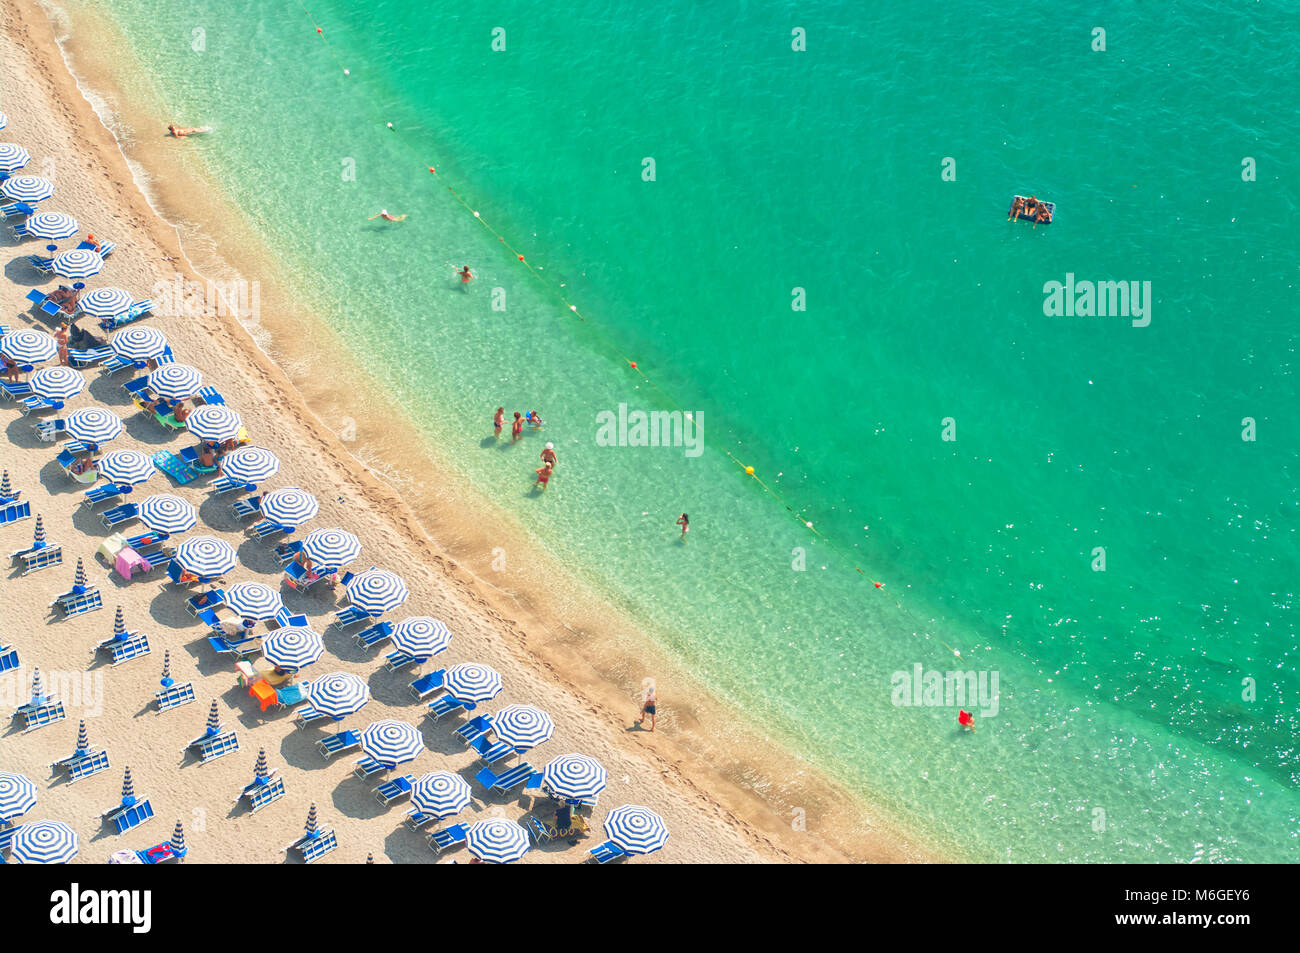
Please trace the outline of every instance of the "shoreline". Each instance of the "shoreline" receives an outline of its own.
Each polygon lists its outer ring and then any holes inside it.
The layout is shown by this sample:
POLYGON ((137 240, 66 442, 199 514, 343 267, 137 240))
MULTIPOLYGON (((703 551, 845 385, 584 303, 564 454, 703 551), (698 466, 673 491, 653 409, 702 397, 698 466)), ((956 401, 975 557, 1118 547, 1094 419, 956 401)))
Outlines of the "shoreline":
MULTIPOLYGON (((724 820, 761 859, 829 861, 939 859, 886 822, 864 819, 861 804, 835 785, 816 777, 799 759, 754 736, 717 743, 713 724, 741 725, 743 719, 710 698, 637 637, 637 627, 576 584, 531 590, 516 580, 566 577, 511 519, 421 452, 413 468, 410 447, 426 448, 410 426, 390 414, 353 422, 363 438, 348 446, 324 421, 349 419, 339 389, 304 380, 307 351, 317 378, 340 380, 319 371, 320 355, 337 351, 320 345, 331 332, 275 284, 263 282, 263 309, 278 316, 251 328, 231 317, 215 318, 204 327, 225 352, 257 373, 279 416, 293 415, 278 430, 306 434, 356 505, 379 510, 399 550, 417 554, 421 567, 432 567, 465 603, 456 609, 486 618, 499 636, 505 629, 514 664, 529 667, 612 730, 635 710, 634 691, 643 674, 654 673, 667 700, 653 749, 643 734, 619 732, 617 747, 647 762, 702 814, 724 820), (492 551, 503 544, 511 554, 511 568, 499 585, 487 577, 492 551), (794 831, 788 817, 794 805, 807 811, 806 835, 794 831), (401 448, 406 467, 393 465, 396 448, 401 448)), ((63 48, 76 72, 70 76, 37 64, 41 78, 89 151, 85 165, 112 180, 113 201, 129 207, 132 231, 146 236, 155 253, 173 255, 189 264, 183 271, 192 279, 222 268, 259 276, 272 273, 274 258, 239 230, 240 215, 219 196, 195 191, 204 183, 191 170, 167 167, 165 148, 153 149, 139 137, 123 142, 110 132, 85 98, 87 87, 102 97, 127 131, 145 127, 90 50, 78 44, 76 28, 63 48), (170 225, 183 196, 198 225, 170 225), (186 251, 186 232, 213 247, 186 251), (149 177, 143 195, 136 187, 136 165, 149 177), (130 184, 113 180, 125 170, 130 184)), ((19 20, 29 58, 52 25, 34 0, 21 0, 6 21, 19 20)), ((166 332, 189 350, 173 319, 166 332)))

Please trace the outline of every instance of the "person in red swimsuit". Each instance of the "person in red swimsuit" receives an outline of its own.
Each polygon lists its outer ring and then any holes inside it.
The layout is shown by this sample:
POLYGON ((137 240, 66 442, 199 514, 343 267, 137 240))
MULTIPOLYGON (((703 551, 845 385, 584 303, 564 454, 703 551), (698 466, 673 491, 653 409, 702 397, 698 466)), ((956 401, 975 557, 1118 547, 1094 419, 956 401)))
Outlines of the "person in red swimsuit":
POLYGON ((523 419, 520 412, 514 412, 514 418, 512 426, 512 439, 516 441, 521 438, 523 427, 523 419))

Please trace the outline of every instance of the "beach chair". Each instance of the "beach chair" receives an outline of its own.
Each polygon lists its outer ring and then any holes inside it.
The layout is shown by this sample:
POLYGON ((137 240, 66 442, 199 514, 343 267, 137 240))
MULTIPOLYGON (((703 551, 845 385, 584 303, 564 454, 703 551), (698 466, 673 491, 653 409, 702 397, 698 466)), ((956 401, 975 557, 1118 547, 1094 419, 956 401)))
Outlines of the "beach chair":
POLYGON ((355 762, 354 773, 358 778, 365 779, 377 774, 390 770, 390 766, 382 763, 370 757, 364 757, 355 762))
POLYGON ((539 818, 531 814, 524 817, 524 825, 536 845, 548 842, 556 836, 556 832, 554 828, 548 825, 539 818))
POLYGON ((15 715, 24 719, 24 733, 43 727, 66 718, 63 702, 56 700, 47 700, 45 704, 35 705, 30 703, 19 708, 15 715))
POLYGON ((281 606, 274 618, 279 628, 292 627, 307 627, 309 624, 309 620, 306 614, 293 614, 286 608, 281 606))
POLYGON ((231 753, 239 749, 239 744, 236 732, 224 730, 224 726, 220 726, 217 732, 203 735, 193 740, 182 749, 182 755, 192 749, 197 749, 200 757, 200 763, 206 763, 231 753))
POLYGON ((231 513, 238 518, 243 518, 260 513, 260 506, 262 497, 260 495, 233 501, 230 505, 231 513))
POLYGON ((509 768, 499 775, 495 774, 492 768, 485 768, 475 775, 475 780, 490 791, 495 790, 505 793, 522 784, 534 773, 535 769, 525 761, 517 765, 509 768))
POLYGON ((224 405, 226 402, 224 398, 216 388, 211 386, 204 386, 198 393, 197 397, 205 404, 211 404, 224 405))
POLYGON ((85 591, 80 593, 66 593, 59 597, 51 604, 52 608, 56 606, 62 610, 65 619, 103 608, 101 595, 97 588, 89 588, 85 591))
POLYGON ((35 213, 36 209, 34 205, 21 201, 17 201, 0 206, 0 217, 7 218, 19 216, 29 216, 35 213))
POLYGON ((123 383, 122 387, 129 397, 135 398, 139 398, 148 393, 148 375, 123 383))
POLYGON ((213 636, 208 637, 209 644, 217 654, 231 654, 237 661, 256 657, 261 652, 261 640, 258 636, 233 642, 223 636, 213 636))
POLYGON ((402 668, 414 664, 422 664, 428 660, 428 657, 416 657, 411 655, 403 650, 395 649, 385 656, 385 667, 390 672, 395 672, 402 668))
POLYGON ((304 862, 310 864, 338 847, 334 830, 326 829, 312 832, 282 849, 288 853, 297 852, 301 855, 304 862))
POLYGON ((606 841, 591 848, 588 852, 592 859, 601 864, 627 857, 626 852, 610 841, 606 841))
POLYGON ((33 428, 37 438, 43 442, 55 442, 64 431, 65 421, 62 417, 51 420, 41 420, 34 423, 33 428))
POLYGON ((33 268, 42 273, 48 275, 53 274, 53 258, 46 256, 36 255, 32 255, 24 256, 25 260, 31 264, 33 268))
POLYGON ((122 523, 136 519, 138 515, 138 506, 132 503, 116 506, 100 514, 100 521, 107 530, 122 523))
MULTIPOLYGON (((11 382, 7 380, 0 380, 0 396, 10 400, 17 400, 29 396, 33 393, 29 382, 11 382)), ((20 370, 25 373, 30 373, 34 368, 30 365, 21 365, 20 370)))
POLYGON ((50 410, 61 410, 64 406, 64 401, 43 397, 34 394, 23 398, 18 401, 21 411, 25 416, 50 410))
POLYGON ((291 534, 296 531, 296 527, 285 525, 269 519, 258 522, 245 530, 257 540, 264 540, 272 536, 280 534, 291 534))
POLYGON ((358 732, 349 729, 334 735, 329 736, 317 742, 318 749, 325 760, 329 760, 332 756, 360 746, 360 736, 358 732))
POLYGON ((112 253, 115 248, 115 244, 111 242, 105 242, 97 244, 87 241, 83 241, 77 246, 77 250, 87 250, 96 251, 103 258, 107 259, 112 253))
POLYGON ((440 853, 444 850, 465 842, 467 831, 465 825, 457 824, 432 833, 428 838, 431 849, 440 853))
POLYGON ((543 786, 544 784, 545 776, 543 772, 534 772, 525 782, 522 789, 523 796, 536 797, 545 793, 543 786))
POLYGON ((68 349, 69 365, 79 368, 83 368, 99 364, 115 356, 115 352, 107 346, 91 349, 68 349))
POLYGON ((408 687, 411 694, 416 701, 422 701, 431 694, 443 688, 446 672, 445 668, 424 675, 411 682, 408 687))
POLYGON ((367 611, 355 606, 351 606, 335 613, 334 625, 340 628, 344 628, 355 623, 372 618, 367 611))
POLYGON ((375 789, 375 795, 377 800, 386 807, 395 801, 410 795, 416 779, 413 775, 406 775, 388 781, 375 789))
POLYGON ((156 569, 169 569, 173 562, 175 553, 174 549, 164 548, 156 551, 143 554, 147 563, 144 572, 151 572, 156 569))
POLYGON ((250 813, 255 813, 285 795, 285 787, 282 777, 273 776, 268 778, 263 782, 255 781, 245 787, 236 801, 243 799, 249 800, 250 813))
POLYGON ((303 565, 295 561, 291 560, 283 564, 283 583, 293 590, 304 592, 308 591, 327 574, 321 573, 309 572, 303 565))
MULTIPOLYGON (((216 609, 203 609, 198 612, 196 616, 199 620, 206 624, 216 637, 225 637, 227 630, 216 609)), ((240 644, 237 642, 230 644, 240 644)))
POLYGON ((293 716, 296 728, 301 729, 312 723, 328 716, 308 705, 294 710, 293 716))
POLYGON ((491 731, 492 725, 491 715, 486 713, 471 719, 453 732, 467 747, 486 735, 491 731))
POLYGON ((101 824, 113 824, 116 833, 120 834, 139 826, 154 817, 154 811, 148 799, 133 799, 131 804, 124 803, 113 809, 101 815, 101 824))
POLYGON ((49 294, 33 289, 27 293, 26 298, 32 302, 32 309, 48 317, 53 317, 58 315, 62 312, 64 318, 71 319, 71 314, 64 312, 60 304, 51 300, 49 294))
POLYGON ((479 760, 489 765, 493 764, 516 753, 514 747, 501 740, 493 742, 484 737, 479 737, 468 745, 477 753, 479 760))
POLYGON ((70 784, 108 769, 110 764, 107 752, 102 749, 93 749, 51 765, 51 768, 66 770, 68 775, 67 783, 70 784))
POLYGON ((150 650, 147 638, 143 633, 128 633, 127 637, 116 639, 109 639, 97 645, 95 651, 97 655, 101 651, 109 653, 112 666, 116 666, 133 659, 149 654, 150 650))
POLYGON ((225 476, 222 476, 212 482, 209 486, 210 492, 215 495, 237 490, 241 492, 255 492, 257 488, 256 484, 242 482, 225 476))
POLYGON ((198 474, 210 474, 216 472, 217 468, 215 464, 210 466, 204 465, 200 462, 199 451, 197 447, 193 446, 189 446, 184 448, 176 454, 185 465, 198 474))
POLYGON ((466 709, 465 703, 449 695, 445 695, 428 704, 428 715, 436 722, 446 715, 466 709))
POLYGON ((8 525, 29 518, 32 514, 29 500, 21 502, 7 502, 0 506, 0 525, 8 525))
POLYGON ((121 356, 115 353, 103 360, 100 366, 103 371, 107 374, 112 374, 127 368, 144 369, 144 365, 140 362, 135 361, 121 356))
POLYGON ((353 636, 355 642, 363 649, 368 649, 380 642, 390 637, 393 629, 393 623, 386 621, 381 621, 364 629, 353 636))
POLYGON ((17 650, 14 646, 0 643, 0 673, 12 671, 18 668, 20 664, 19 658, 17 650))
POLYGON ((273 549, 273 554, 282 567, 286 566, 293 563, 302 548, 302 540, 296 540, 276 545, 273 549))
POLYGON ((186 609, 193 616, 198 616, 203 610, 214 610, 224 605, 226 595, 224 589, 218 587, 195 595, 186 600, 186 609))
POLYGON ((132 491, 133 487, 120 485, 110 482, 103 485, 84 491, 82 505, 93 508, 101 503, 119 500, 123 496, 132 491))
POLYGON ((417 832, 425 825, 440 818, 436 815, 423 813, 412 806, 404 815, 403 822, 410 830, 417 832))
POLYGON ((188 682, 181 684, 174 684, 155 693, 157 709, 156 714, 175 709, 196 700, 193 683, 188 682))

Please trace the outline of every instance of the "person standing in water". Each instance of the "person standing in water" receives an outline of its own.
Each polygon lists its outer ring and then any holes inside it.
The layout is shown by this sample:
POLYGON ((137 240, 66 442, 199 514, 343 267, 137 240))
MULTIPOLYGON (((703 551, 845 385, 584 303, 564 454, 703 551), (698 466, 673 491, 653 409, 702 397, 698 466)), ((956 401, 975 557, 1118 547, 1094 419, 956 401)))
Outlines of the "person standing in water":
POLYGON ((548 442, 545 447, 540 456, 543 462, 553 469, 557 463, 557 458, 553 447, 553 443, 548 442))
POLYGON ((367 221, 372 221, 377 218, 382 218, 390 222, 399 222, 405 219, 407 215, 394 216, 389 213, 387 209, 381 209, 381 211, 375 215, 371 216, 367 221))
POLYGON ((523 420, 521 412, 514 412, 514 419, 512 425, 512 440, 517 441, 522 438, 523 426, 523 420))
POLYGON ((544 492, 547 487, 549 479, 553 472, 553 467, 551 463, 546 463, 536 470, 537 477, 537 481, 536 485, 544 492))
POLYGON ((687 534, 689 530, 689 519, 687 513, 682 513, 676 522, 682 529, 681 535, 681 539, 684 544, 687 540, 687 534))
POLYGON ((498 439, 499 438, 503 429, 505 412, 503 407, 498 407, 493 419, 495 435, 498 439))
POLYGON ((643 726, 647 714, 651 719, 651 732, 655 731, 657 704, 657 691, 654 679, 647 678, 642 681, 642 689, 643 701, 640 718, 637 724, 643 726))
POLYGON ((475 277, 470 270, 468 265, 465 265, 461 271, 457 272, 461 280, 462 289, 467 291, 468 283, 475 277))

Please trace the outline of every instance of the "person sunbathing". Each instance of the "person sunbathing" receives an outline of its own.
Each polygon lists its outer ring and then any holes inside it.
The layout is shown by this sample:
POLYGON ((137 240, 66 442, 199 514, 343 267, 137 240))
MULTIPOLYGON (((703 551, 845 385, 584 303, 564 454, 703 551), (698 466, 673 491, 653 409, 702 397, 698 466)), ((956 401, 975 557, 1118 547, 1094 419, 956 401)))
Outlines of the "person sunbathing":
POLYGON ((178 127, 171 123, 168 127, 169 133, 176 138, 180 138, 199 133, 208 133, 212 131, 210 127, 206 126, 198 127, 178 127))
POLYGON ((1017 220, 1020 215, 1024 213, 1025 203, 1025 199, 1020 196, 1016 196, 1014 200, 1008 216, 1008 220, 1017 220))
POLYGON ((90 246, 90 250, 99 253, 102 247, 101 243, 96 238, 92 233, 88 233, 86 241, 86 244, 90 246))
POLYGON ((1051 211, 1045 203, 1039 203, 1038 210, 1036 217, 1036 221, 1039 223, 1047 223, 1051 221, 1052 213, 1051 211))
POLYGON ((70 469, 71 472, 76 475, 81 475, 97 469, 97 462, 90 456, 84 456, 76 460, 70 469))
POLYGON ((200 446, 198 456, 200 465, 204 467, 212 467, 216 465, 213 445, 205 441, 200 446))
POLYGON ((145 402, 145 406, 146 410, 159 416, 165 416, 173 411, 178 402, 169 399, 164 397, 160 397, 155 400, 145 402))
POLYGON ((189 408, 183 402, 177 402, 172 415, 177 422, 183 423, 191 412, 189 408))

